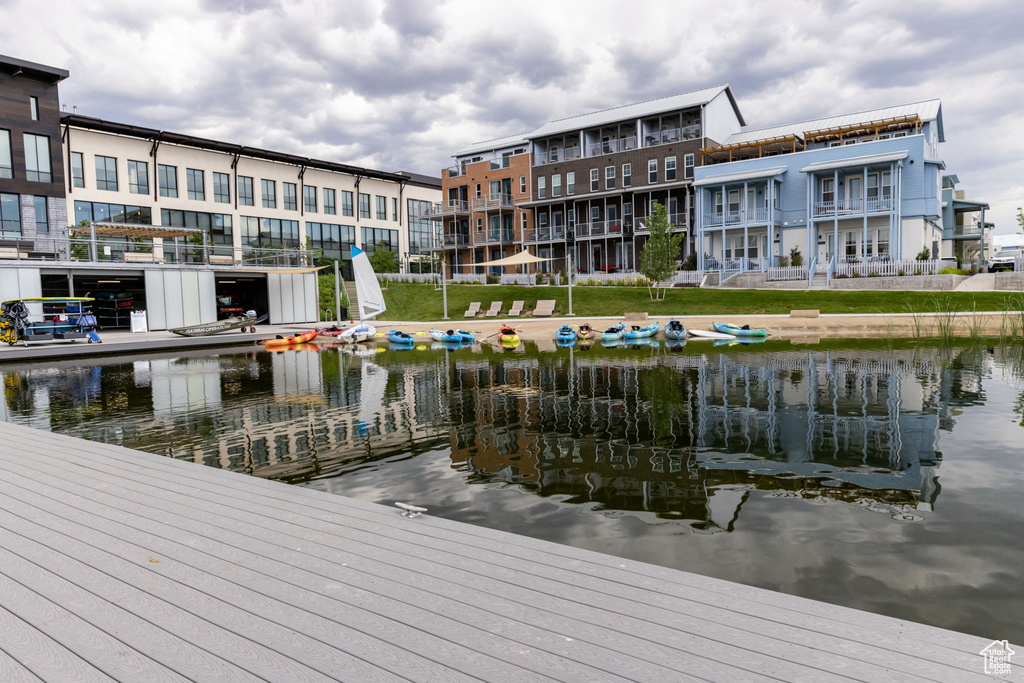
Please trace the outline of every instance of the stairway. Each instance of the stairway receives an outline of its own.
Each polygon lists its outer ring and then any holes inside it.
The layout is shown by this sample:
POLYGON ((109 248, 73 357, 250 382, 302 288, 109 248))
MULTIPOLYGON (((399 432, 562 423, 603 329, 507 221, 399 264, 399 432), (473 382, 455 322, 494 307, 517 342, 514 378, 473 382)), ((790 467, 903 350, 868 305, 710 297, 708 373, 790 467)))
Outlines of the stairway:
POLYGON ((816 272, 813 277, 808 290, 828 290, 827 277, 826 273, 816 272))
POLYGON ((355 282, 353 281, 343 280, 344 296, 348 303, 348 318, 354 320, 359 318, 358 299, 355 282))

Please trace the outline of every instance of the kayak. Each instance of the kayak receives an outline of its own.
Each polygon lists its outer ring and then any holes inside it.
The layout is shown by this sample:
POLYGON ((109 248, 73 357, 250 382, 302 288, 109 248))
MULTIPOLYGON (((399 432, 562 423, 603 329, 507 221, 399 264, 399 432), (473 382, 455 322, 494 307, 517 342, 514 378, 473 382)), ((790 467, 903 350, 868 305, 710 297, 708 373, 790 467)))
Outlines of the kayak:
POLYGON ((354 343, 373 338, 376 334, 376 328, 370 325, 362 323, 358 325, 344 330, 338 337, 339 340, 348 343, 354 343))
POLYGON ((593 336, 594 332, 593 328, 591 327, 589 323, 584 323, 579 326, 577 335, 581 339, 589 339, 593 336))
POLYGON ((513 328, 503 325, 499 332, 499 342, 506 345, 518 345, 519 341, 518 332, 513 328))
POLYGON ((462 343, 471 344, 475 343, 475 338, 473 334, 465 330, 461 329, 455 329, 454 333, 459 336, 462 343))
POLYGON ((556 333, 556 342, 575 342, 577 335, 572 326, 568 325, 564 325, 560 327, 556 333))
POLYGON ((755 337, 762 337, 767 336, 767 332, 762 329, 752 329, 748 326, 740 327, 732 325, 712 322, 712 325, 715 331, 725 334, 729 334, 734 336, 755 337))
POLYGON ((389 341, 388 346, 389 350, 394 351, 400 351, 413 350, 415 346, 411 343, 404 343, 389 341))
POLYGON ((319 352, 323 350, 320 344, 314 343, 302 343, 285 346, 281 345, 268 347, 269 350, 275 353, 283 353, 295 351, 304 351, 319 352))
POLYGON ((275 339, 268 339, 263 342, 266 348, 289 346, 296 344, 301 344, 309 342, 316 338, 318 333, 315 329, 301 334, 284 337, 279 337, 275 339))
POLYGON ((687 332, 692 336, 700 338, 715 339, 736 339, 735 335, 721 333, 712 331, 698 330, 691 329, 687 332))
POLYGON ((407 333, 392 329, 388 334, 388 341, 394 344, 411 345, 415 342, 414 341, 413 337, 407 333))
POLYGON ((666 339, 675 340, 685 340, 687 333, 685 326, 674 318, 669 320, 665 327, 665 332, 664 332, 666 339))
POLYGON ((429 330, 429 334, 434 341, 444 341, 445 332, 433 328, 429 330))
POLYGON ((603 332, 601 336, 601 341, 617 341, 622 339, 625 333, 625 324, 620 322, 614 325, 603 332))
POLYGON ((655 336, 660 328, 660 323, 655 322, 643 327, 633 326, 632 330, 625 332, 624 337, 627 340, 638 339, 655 336))
POLYGON ((767 342, 765 337, 735 337, 731 339, 714 340, 712 345, 717 346, 731 345, 748 346, 752 344, 767 342))

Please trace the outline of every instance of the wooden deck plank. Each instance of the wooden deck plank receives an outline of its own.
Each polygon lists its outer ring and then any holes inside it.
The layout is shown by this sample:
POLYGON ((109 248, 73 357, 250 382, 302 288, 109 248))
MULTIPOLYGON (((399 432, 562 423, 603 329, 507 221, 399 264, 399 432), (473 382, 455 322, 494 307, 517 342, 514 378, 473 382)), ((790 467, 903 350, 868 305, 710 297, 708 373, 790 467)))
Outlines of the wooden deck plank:
MULTIPOLYGON (((122 543, 117 552, 138 552, 154 542, 174 549, 175 557, 194 563, 236 563, 247 578, 265 583, 283 600, 319 592, 334 600, 325 583, 333 571, 346 596, 368 594, 373 586, 393 610, 448 612, 462 626, 482 631, 507 622, 497 636, 516 644, 562 632, 561 625, 586 632, 586 638, 555 647, 543 642, 529 652, 558 658, 568 653, 590 660, 592 670, 613 672, 638 659, 659 667, 673 649, 683 654, 704 645, 704 651, 675 669, 684 679, 702 675, 695 664, 711 665, 712 678, 743 676, 750 661, 770 666, 758 673, 793 680, 824 680, 824 673, 860 680, 984 680, 977 652, 988 643, 974 637, 814 602, 431 517, 407 520, 385 507, 131 451, 9 425, 0 425, 0 437, 8 443, 15 437, 31 446, 32 458, 1 453, 15 470, 0 481, 4 493, 19 482, 35 489, 17 492, 21 513, 26 503, 64 538, 70 529, 91 535, 92 552, 99 541, 122 543), (634 639, 618 649, 606 645, 618 633, 634 639), (339 572, 339 566, 355 562, 359 571, 339 572), (395 564, 415 562, 418 574, 395 564)), ((266 609, 270 598, 242 595, 230 599, 247 599, 252 610, 266 609)), ((196 567, 188 566, 175 583, 203 577, 196 567)), ((104 560, 119 568, 129 557, 113 557, 103 546, 104 560)), ((567 669, 549 671, 555 678, 571 680, 567 669)), ((210 582, 208 590, 240 590, 210 582)), ((25 519, 25 532, 42 533, 25 519)))
MULTIPOLYGON (((18 536, 5 528, 0 528, 0 563, 4 575, 40 595, 44 594, 80 619, 167 669, 167 673, 161 675, 164 680, 204 680, 249 681, 258 679, 197 648, 127 611, 115 603, 104 600, 59 576, 48 571, 43 567, 72 562, 67 558, 51 552, 30 539, 18 536), (7 548, 18 547, 20 554, 11 553, 7 548)), ((151 608, 150 619, 164 619, 156 601, 150 601, 147 606, 151 608)))
POLYGON ((113 680, 83 659, 70 653, 67 649, 0 605, 0 681, 31 682, 50 680, 73 680, 85 683, 100 682, 108 683, 113 680))
MULTIPOLYGON (((194 548, 214 553, 223 548, 221 558, 234 564, 237 580, 262 584, 264 590, 282 594, 278 596, 315 611, 320 606, 309 601, 311 593, 297 593, 266 582, 268 577, 285 576, 291 584, 311 590, 330 579, 340 592, 343 585, 362 592, 333 593, 334 597, 358 604, 369 599, 368 608, 390 602, 392 619, 408 619, 402 612, 412 607, 426 611, 422 625, 437 630, 448 619, 442 615, 452 600, 459 604, 459 620, 489 632, 501 631, 504 637, 534 650, 529 667, 552 674, 562 667, 537 655, 538 651, 549 651, 561 658, 578 660, 577 669, 605 651, 603 667, 614 674, 614 680, 631 679, 649 680, 677 676, 685 663, 692 672, 708 665, 693 661, 686 653, 621 632, 552 618, 553 614, 542 611, 526 613, 530 621, 546 622, 547 629, 519 621, 525 615, 512 600, 495 601, 495 594, 470 589, 456 581, 447 581, 449 588, 442 593, 420 588, 415 584, 426 583, 423 572, 431 567, 403 568, 409 558, 390 552, 391 563, 369 560, 359 563, 360 554, 340 555, 349 562, 334 563, 310 555, 300 563, 289 564, 270 557, 287 557, 291 548, 301 543, 304 554, 310 540, 286 536, 279 547, 226 529, 238 521, 209 514, 203 507, 189 508, 169 502, 156 507, 155 518, 150 519, 139 509, 141 500, 155 506, 160 491, 142 491, 119 505, 112 494, 102 494, 115 512, 111 519, 130 520, 141 528, 178 544, 175 552, 188 554, 190 538, 194 548), (201 509, 205 521, 193 520, 189 531, 183 531, 165 521, 201 509), (464 597, 467 591, 490 609, 499 603, 505 609, 488 612, 464 597), (634 656, 638 652, 649 657, 651 650, 659 650, 660 657, 648 659, 634 656), (195 542, 195 532, 216 543, 195 542), (247 566, 253 568, 252 577, 244 580, 247 566), (573 638, 565 637, 570 628, 573 638), (587 640, 594 639, 600 648, 587 640), (537 667, 535 662, 549 667, 537 667)), ((80 477, 75 485, 62 486, 60 490, 92 500, 101 495, 79 485, 80 477)), ((460 629, 460 641, 477 648, 489 645, 466 640, 474 636, 460 629)), ((602 671, 585 672, 593 681, 604 676, 602 671)), ((31 484, 23 480, 13 482, 23 488, 32 488, 31 484)), ((437 574, 444 574, 445 568, 437 565, 437 574)), ((678 635, 666 629, 665 638, 678 635)))
MULTIPOLYGON (((154 608, 162 623, 181 624, 177 630, 183 633, 194 630, 200 643, 223 642, 219 655, 255 673, 270 675, 275 680, 392 680, 396 677, 313 638, 302 636, 269 620, 277 614, 271 606, 262 604, 264 616, 238 608, 221 598, 200 591, 178 581, 203 578, 197 573, 181 572, 184 568, 161 555, 153 557, 154 549, 129 544, 113 536, 101 534, 53 514, 47 515, 34 496, 20 492, 11 495, 15 505, 0 500, 0 510, 10 513, 4 520, 4 525, 43 541, 51 552, 57 547, 77 564, 67 572, 81 582, 88 582, 92 574, 106 573, 106 578, 89 583, 90 587, 104 592, 103 597, 145 614, 152 604, 148 596, 165 597, 167 602, 154 608), (111 587, 113 577, 121 583, 111 587)), ((359 644, 370 656, 377 655, 382 660, 395 659, 386 643, 367 641, 359 644)), ((438 673, 459 681, 452 671, 440 667, 408 666, 411 671, 426 678, 438 673)), ((327 635, 351 642, 353 633, 333 628, 327 635)), ((237 586, 225 582, 222 588, 232 593, 245 592, 237 586)), ((33 549, 42 556, 43 550, 33 549)), ((61 562, 59 557, 50 562, 61 562)))
MULTIPOLYGON (((588 594, 576 595, 576 603, 566 600, 563 595, 568 592, 581 593, 578 589, 560 584, 550 587, 548 594, 522 596, 523 590, 516 600, 509 599, 499 602, 494 599, 495 593, 504 590, 508 584, 499 584, 496 591, 492 576, 496 568, 490 567, 476 575, 465 573, 454 578, 443 598, 463 601, 461 619, 477 609, 464 599, 474 580, 483 584, 475 597, 492 609, 504 603, 506 617, 521 619, 527 618, 534 623, 550 620, 548 638, 573 627, 573 641, 582 645, 589 639, 615 652, 615 640, 634 640, 629 644, 631 652, 637 652, 639 639, 632 638, 630 632, 644 632, 647 637, 679 640, 680 633, 689 633, 695 640, 687 645, 690 651, 706 653, 720 646, 708 636, 708 632, 729 627, 717 622, 723 612, 707 610, 702 622, 692 611, 693 605, 689 605, 691 613, 684 621, 671 614, 667 620, 659 608, 648 608, 644 619, 626 618, 628 623, 622 621, 618 615, 586 605, 583 601, 588 594), (610 632, 594 627, 582 628, 581 615, 590 613, 590 624, 606 624, 611 620, 619 619, 619 625, 625 632, 610 632), (576 623, 572 625, 541 607, 544 602, 551 609, 572 614, 576 623), (669 621, 683 622, 676 625, 677 631, 662 627, 658 622, 669 621), (535 609, 524 614, 523 607, 532 603, 535 609), (490 593, 483 589, 488 584, 491 588, 490 593)), ((264 542, 276 536, 268 527, 280 526, 291 530, 281 520, 283 515, 273 515, 278 519, 266 518, 261 524, 264 539, 235 538, 227 540, 224 529, 252 518, 260 510, 250 509, 241 511, 236 519, 224 517, 218 509, 223 506, 223 501, 216 503, 194 500, 193 505, 204 513, 201 517, 211 523, 198 530, 206 539, 220 537, 237 548, 250 545, 257 554, 247 559, 249 563, 262 564, 267 556, 282 554, 282 549, 301 544, 304 553, 317 551, 315 532, 306 532, 310 536, 303 538, 283 535, 277 539, 278 547, 264 542)), ((452 565, 433 562, 423 553, 392 553, 381 545, 377 551, 390 556, 382 561, 367 557, 358 566, 373 577, 372 582, 392 581, 386 592, 394 597, 408 591, 410 583, 423 582, 422 572, 438 575, 451 574, 454 569, 452 565), (415 557, 418 569, 413 573, 395 568, 409 561, 410 557, 415 557)), ((762 674, 771 669, 781 676, 795 676, 813 663, 805 660, 799 667, 778 658, 733 649, 722 654, 725 659, 743 658, 744 665, 761 667, 749 672, 762 674)), ((687 666, 692 671, 699 671, 689 652, 681 649, 659 648, 656 642, 646 641, 639 646, 649 660, 665 667, 687 666)), ((843 651, 849 648, 844 641, 828 637, 822 642, 815 642, 812 634, 802 631, 797 634, 803 637, 803 646, 828 650, 831 666, 841 668, 843 651)), ((877 680, 884 680, 888 674, 887 664, 892 663, 887 654, 878 654, 878 661, 867 661, 863 658, 851 660, 848 666, 877 680)), ((139 509, 140 504, 156 505, 166 493, 160 489, 140 483, 145 489, 128 498, 126 509, 139 509)), ((631 671, 649 681, 653 677, 664 677, 665 671, 645 671, 643 666, 637 667, 635 657, 630 670, 628 661, 618 662, 619 668, 613 673, 627 677, 631 671)), ((742 629, 742 624, 733 624, 735 630, 730 633, 715 633, 714 638, 728 641, 742 641, 748 644, 759 635, 742 629)), ((192 509, 167 502, 160 505, 159 517, 164 518, 166 512, 187 517, 192 509)), ((764 642, 763 648, 785 652, 790 642, 764 642)), ((371 546, 377 539, 372 536, 348 539, 361 546, 371 546)), ((350 570, 344 573, 349 578, 357 565, 351 556, 343 555, 337 560, 347 559, 350 570)), ((342 565, 325 564, 320 570, 325 578, 342 565)), ((820 667, 825 665, 820 662, 818 676, 825 680, 835 674, 820 667)), ((903 680, 915 678, 922 672, 903 671, 903 680)), ((443 605, 434 594, 430 609, 439 610, 443 605)), ((629 602, 612 596, 611 601, 620 603, 620 607, 630 606, 629 602)), ((86 475, 77 475, 76 484, 86 479, 86 475)), ((317 566, 306 559, 307 567, 314 570, 317 566)), ((572 657, 572 653, 562 651, 555 654, 572 657)), ((584 658, 590 654, 577 652, 575 656, 584 658)), ((318 520, 307 520, 306 524, 317 524, 318 520)), ((272 568, 267 573, 283 573, 272 568)), ((513 637, 507 627, 505 637, 513 637)), ((68 491, 84 494, 73 487, 68 491)), ((739 622, 739 615, 734 615, 734 621, 739 622)), ((944 680, 941 676, 930 680, 944 680)))
MULTIPOLYGON (((915 648, 916 658, 907 658, 902 654, 896 661, 904 661, 904 668, 909 670, 905 672, 907 675, 930 676, 942 678, 948 672, 943 665, 955 666, 961 665, 965 672, 973 671, 976 666, 975 655, 964 651, 962 644, 959 650, 951 651, 921 652, 921 648, 915 648), (938 664, 934 661, 938 657, 938 664)), ((856 651, 862 644, 856 641, 846 638, 846 632, 851 628, 850 620, 847 618, 841 621, 833 620, 827 623, 829 627, 816 630, 809 629, 802 625, 798 626, 800 630, 791 632, 802 636, 805 642, 817 642, 819 634, 830 643, 836 652, 852 649, 856 651), (834 640, 829 642, 827 634, 832 631, 834 640)), ((896 651, 891 641, 875 631, 874 629, 868 632, 874 634, 875 639, 882 642, 875 644, 875 648, 880 648, 881 652, 875 655, 876 663, 880 666, 892 666, 891 662, 887 663, 888 658, 896 651)), ((717 611, 718 616, 713 619, 716 626, 718 621, 726 621, 729 616, 743 624, 742 628, 750 626, 751 618, 748 613, 744 613, 742 604, 730 614, 722 612, 720 606, 716 604, 703 605, 717 611)), ((772 617, 763 630, 774 637, 778 635, 780 626, 787 626, 772 617)), ((393 545, 395 539, 390 536, 408 534, 408 525, 398 522, 401 528, 394 532, 390 532, 389 543, 393 545)), ((659 611, 663 605, 657 603, 663 601, 663 596, 656 596, 654 604, 648 603, 645 609, 659 611)), ((688 604, 680 608, 680 612, 684 614, 690 614, 694 608, 693 601, 684 596, 680 599, 689 600, 688 604)), ((507 561, 500 559, 490 571, 509 571, 504 565, 507 561)), ((615 593, 620 592, 622 588, 621 584, 617 584, 611 589, 610 599, 619 599, 615 593)), ((830 659, 834 671, 836 666, 832 650, 823 656, 830 659)), ((221 503, 225 500, 223 496, 224 490, 218 486, 218 494, 221 498, 221 503)), ((845 610, 859 617, 862 613, 850 610, 845 610)), ((417 532, 416 541, 422 541, 422 535, 417 532)), ((266 509, 266 499, 263 498, 262 508, 266 509)), ((562 567, 557 568, 557 572, 567 568, 563 563, 562 567)), ((909 628, 919 627, 917 624, 908 624, 909 628)), ((394 515, 388 515, 389 519, 397 521, 394 515)), ((309 520, 308 524, 314 524, 317 520, 309 520)), ((574 590, 576 586, 569 586, 567 590, 574 590)), ((860 669, 860 664, 855 660, 854 664, 860 669)), ((865 655, 856 655, 862 660, 865 655)), ((750 635, 746 635, 747 642, 749 642, 750 635)), ((521 571, 521 567, 517 567, 515 571, 521 571)), ((373 533, 381 533, 379 529, 373 533)), ((982 643, 978 648, 985 647, 982 643)), ((503 556, 508 559, 508 554, 503 556)), ((841 612, 844 608, 838 608, 841 612)), ((140 466, 136 462, 136 467, 140 466)), ((456 560, 448 560, 452 562, 456 560)))

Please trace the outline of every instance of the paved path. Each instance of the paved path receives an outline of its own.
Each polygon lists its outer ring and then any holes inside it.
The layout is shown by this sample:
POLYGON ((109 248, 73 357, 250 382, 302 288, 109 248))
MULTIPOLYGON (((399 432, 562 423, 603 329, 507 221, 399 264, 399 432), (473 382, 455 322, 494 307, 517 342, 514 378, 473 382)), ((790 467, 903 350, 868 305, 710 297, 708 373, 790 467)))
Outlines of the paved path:
POLYGON ((955 287, 953 291, 992 291, 996 290, 996 273, 980 273, 967 278, 955 287))
MULTIPOLYGON (((984 639, 433 517, 406 518, 394 508, 0 422, 0 672, 2 682, 41 681, 531 681, 992 681, 981 670, 984 639)), ((1024 681, 1019 667, 1001 680, 1024 681)))

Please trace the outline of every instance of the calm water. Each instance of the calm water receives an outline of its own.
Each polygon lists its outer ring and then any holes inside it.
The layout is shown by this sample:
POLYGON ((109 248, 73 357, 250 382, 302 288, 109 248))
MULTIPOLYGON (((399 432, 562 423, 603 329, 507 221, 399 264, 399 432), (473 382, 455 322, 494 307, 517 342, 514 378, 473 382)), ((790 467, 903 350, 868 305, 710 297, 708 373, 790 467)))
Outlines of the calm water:
POLYGON ((683 349, 579 349, 370 351, 355 356, 338 350, 253 352, 251 347, 225 352, 114 358, 79 364, 0 366, 4 394, 0 419, 387 504, 397 500, 420 504, 436 515, 1012 642, 1024 642, 1024 445, 1024 364, 1020 348, 872 350, 776 343, 734 348, 692 342, 683 349))

